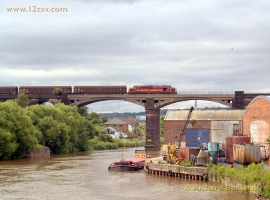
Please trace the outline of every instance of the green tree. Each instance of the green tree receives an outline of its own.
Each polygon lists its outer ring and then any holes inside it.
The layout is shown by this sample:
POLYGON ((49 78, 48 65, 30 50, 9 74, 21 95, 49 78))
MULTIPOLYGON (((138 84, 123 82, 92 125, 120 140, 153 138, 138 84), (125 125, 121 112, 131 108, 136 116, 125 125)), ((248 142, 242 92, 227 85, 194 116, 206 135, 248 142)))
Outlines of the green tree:
POLYGON ((54 153, 67 153, 77 151, 78 147, 77 143, 79 140, 78 134, 81 127, 84 124, 85 118, 81 116, 78 112, 78 108, 69 106, 62 104, 56 104, 55 106, 51 106, 37 105, 32 106, 28 108, 29 115, 33 120, 33 122, 42 134, 42 138, 39 138, 39 142, 44 144, 50 148, 54 153))
POLYGON ((18 146, 15 135, 11 133, 7 130, 0 128, 0 160, 4 159, 8 159, 11 158, 12 153, 15 152, 18 147, 18 146))
POLYGON ((99 115, 97 113, 93 112, 91 113, 90 113, 88 118, 89 118, 90 121, 94 124, 102 124, 102 122, 99 115))
POLYGON ((101 120, 103 124, 107 122, 108 120, 106 116, 103 116, 101 120))
POLYGON ((92 121, 92 119, 96 119, 99 120, 100 118, 99 114, 98 114, 95 112, 91 112, 89 115, 89 117, 92 121))
POLYGON ((28 96, 22 93, 23 94, 18 94, 18 96, 16 100, 15 100, 18 104, 20 106, 23 108, 25 108, 29 106, 29 101, 28 96))
POLYGON ((63 91, 63 89, 59 88, 55 88, 54 87, 53 94, 57 95, 61 95, 61 94, 63 91))
POLYGON ((113 139, 110 135, 106 134, 100 134, 96 137, 98 137, 98 139, 104 142, 113 142, 113 139))
POLYGON ((161 115, 160 118, 160 136, 162 136, 163 138, 164 134, 164 121, 165 115, 161 115))
POLYGON ((0 104, 0 159, 18 158, 22 158, 26 155, 27 151, 33 149, 38 143, 36 136, 38 133, 37 129, 33 125, 30 117, 26 115, 25 109, 21 108, 16 102, 12 101, 7 101, 0 104))
POLYGON ((146 132, 146 125, 144 124, 139 124, 138 126, 137 124, 136 131, 137 132, 139 132, 143 134, 144 136, 146 132))
POLYGON ((87 117, 88 113, 88 107, 84 106, 83 107, 79 107, 78 110, 79 114, 84 117, 87 117))
POLYGON ((84 151, 89 150, 89 139, 93 139, 95 134, 95 129, 92 124, 89 120, 85 119, 83 125, 81 126, 80 127, 78 134, 78 138, 77 147, 79 150, 84 151))

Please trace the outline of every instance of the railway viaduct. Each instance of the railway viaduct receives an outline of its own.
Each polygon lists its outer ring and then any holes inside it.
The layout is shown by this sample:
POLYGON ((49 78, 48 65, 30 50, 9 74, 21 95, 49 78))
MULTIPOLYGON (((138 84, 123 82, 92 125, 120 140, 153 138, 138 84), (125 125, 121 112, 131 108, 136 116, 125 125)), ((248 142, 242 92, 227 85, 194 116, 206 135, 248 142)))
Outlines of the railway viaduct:
MULTIPOLYGON (((89 94, 85 95, 67 94, 63 93, 60 95, 29 94, 28 97, 31 105, 32 104, 48 102, 54 103, 61 102, 69 105, 81 107, 92 103, 111 100, 121 100, 133 103, 144 107, 146 111, 146 142, 145 149, 160 149, 160 110, 161 108, 174 103, 179 102, 191 100, 203 100, 215 102, 225 105, 232 109, 244 109, 251 102, 254 97, 261 95, 270 95, 270 93, 244 93, 244 91, 236 91, 233 93, 216 92, 206 93, 192 93, 170 94, 127 94, 103 95, 89 94)), ((17 98, 17 95, 0 95, 0 101, 17 98)))

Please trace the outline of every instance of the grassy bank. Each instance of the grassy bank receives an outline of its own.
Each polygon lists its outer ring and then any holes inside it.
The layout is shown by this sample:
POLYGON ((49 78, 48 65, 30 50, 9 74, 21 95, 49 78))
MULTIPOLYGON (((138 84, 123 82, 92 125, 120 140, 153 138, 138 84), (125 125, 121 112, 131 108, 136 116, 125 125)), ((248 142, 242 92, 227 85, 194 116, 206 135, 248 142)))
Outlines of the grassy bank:
POLYGON ((270 171, 265 169, 264 170, 263 164, 256 164, 252 163, 246 167, 241 167, 240 169, 232 168, 226 166, 208 165, 207 170, 208 175, 210 180, 221 183, 224 183, 224 180, 229 180, 235 183, 238 183, 245 187, 245 191, 243 191, 249 193, 251 192, 250 188, 254 186, 255 184, 258 189, 255 193, 264 197, 269 198, 270 196, 270 171))
POLYGON ((118 139, 106 140, 99 138, 101 137, 96 137, 93 139, 89 140, 89 149, 92 150, 99 150, 112 149, 116 149, 120 147, 136 147, 143 146, 145 145, 145 141, 137 139, 138 138, 128 139, 118 139))

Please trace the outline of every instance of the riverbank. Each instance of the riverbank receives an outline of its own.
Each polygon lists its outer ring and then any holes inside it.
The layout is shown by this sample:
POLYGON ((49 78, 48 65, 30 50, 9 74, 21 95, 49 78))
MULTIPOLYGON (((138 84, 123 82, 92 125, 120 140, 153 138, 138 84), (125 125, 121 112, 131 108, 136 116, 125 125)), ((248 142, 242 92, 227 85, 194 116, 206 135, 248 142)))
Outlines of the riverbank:
POLYGON ((101 134, 93 139, 89 140, 89 150, 104 150, 113 149, 117 149, 121 147, 144 147, 146 141, 135 138, 131 139, 114 139, 106 137, 105 136, 101 134))
POLYGON ((270 171, 265 168, 263 164, 251 164, 246 167, 242 167, 238 169, 230 167, 232 165, 214 165, 210 164, 206 167, 200 166, 192 166, 188 167, 177 165, 167 164, 166 161, 163 161, 162 157, 157 157, 145 160, 145 170, 150 174, 169 176, 181 177, 186 179, 203 180, 219 184, 220 186, 215 187, 211 187, 201 188, 202 190, 217 191, 215 190, 226 191, 231 191, 240 192, 246 194, 251 195, 259 199, 268 199, 270 196, 270 171))
POLYGON ((270 198, 270 171, 264 167, 262 163, 257 164, 253 163, 245 167, 240 167, 239 169, 233 168, 229 166, 219 165, 208 165, 206 171, 207 172, 209 181, 221 184, 228 190, 238 191, 255 196, 258 198, 270 198))
POLYGON ((151 158, 146 160, 144 170, 151 174, 161 175, 178 177, 190 179, 206 180, 207 176, 206 175, 206 167, 200 166, 193 166, 187 167, 189 166, 183 166, 172 164, 168 164, 164 161, 162 157, 158 157, 156 158, 151 158))

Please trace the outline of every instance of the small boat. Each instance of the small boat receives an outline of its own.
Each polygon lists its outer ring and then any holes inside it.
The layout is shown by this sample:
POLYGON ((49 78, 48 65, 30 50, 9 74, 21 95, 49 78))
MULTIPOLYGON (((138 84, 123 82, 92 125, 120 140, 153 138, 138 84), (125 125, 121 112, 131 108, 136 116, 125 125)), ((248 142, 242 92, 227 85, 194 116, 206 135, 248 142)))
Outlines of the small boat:
POLYGON ((142 160, 137 158, 135 158, 124 160, 122 155, 122 159, 121 160, 117 162, 113 162, 108 168, 109 171, 138 171, 143 169, 144 167, 145 166, 141 164, 142 162, 142 160))

